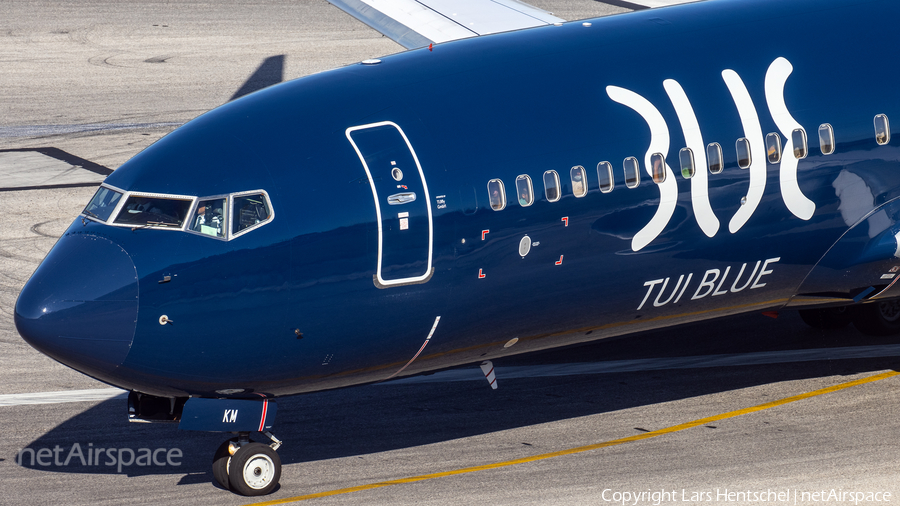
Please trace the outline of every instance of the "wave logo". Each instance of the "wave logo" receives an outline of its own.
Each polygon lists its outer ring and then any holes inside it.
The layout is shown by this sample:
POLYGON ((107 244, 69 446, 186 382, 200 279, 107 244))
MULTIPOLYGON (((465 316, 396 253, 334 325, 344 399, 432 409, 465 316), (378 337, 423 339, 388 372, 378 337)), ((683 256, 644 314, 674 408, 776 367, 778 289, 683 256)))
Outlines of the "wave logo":
MULTIPOLYGON (((681 85, 676 80, 668 79, 662 83, 679 119, 687 147, 693 151, 698 170, 691 179, 691 200, 695 218, 702 231, 710 238, 719 231, 720 223, 710 205, 708 183, 706 148, 694 110, 681 85)), ((651 131, 651 141, 644 157, 646 172, 652 177, 651 155, 655 153, 667 153, 670 145, 669 129, 659 110, 643 97, 635 92, 615 86, 606 86, 607 95, 614 101, 632 109, 644 119, 651 131)), ((794 68, 786 58, 779 57, 769 66, 765 78, 765 93, 768 109, 777 127, 786 139, 783 153, 793 153, 792 132, 802 127, 788 112, 784 98, 784 85, 794 68)), ((765 153, 764 138, 756 108, 744 83, 733 69, 722 70, 722 77, 731 94, 740 117, 745 137, 749 141, 751 153, 765 153)), ((652 219, 632 239, 632 251, 639 251, 653 241, 666 227, 675 211, 678 193, 677 183, 670 166, 666 163, 664 180, 657 185, 660 192, 660 204, 652 219)), ((779 162, 779 174, 781 193, 788 210, 799 219, 809 220, 815 212, 816 205, 801 192, 797 179, 797 157, 783 156, 779 162)), ((766 156, 751 157, 749 188, 741 206, 728 223, 728 227, 731 234, 738 232, 754 213, 763 197, 767 177, 766 156)))

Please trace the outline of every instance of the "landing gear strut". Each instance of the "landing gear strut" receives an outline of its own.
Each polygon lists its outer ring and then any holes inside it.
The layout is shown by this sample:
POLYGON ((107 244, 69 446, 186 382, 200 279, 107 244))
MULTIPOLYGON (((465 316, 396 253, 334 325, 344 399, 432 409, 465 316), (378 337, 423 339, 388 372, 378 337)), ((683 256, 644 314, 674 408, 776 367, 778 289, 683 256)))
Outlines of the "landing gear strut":
POLYGON ((240 432, 237 437, 225 441, 217 450, 213 458, 212 469, 215 480, 224 488, 245 496, 254 496, 270 494, 277 487, 281 473, 281 461, 276 451, 280 446, 282 442, 269 432, 263 432, 273 443, 267 444, 250 441, 249 432, 240 432))

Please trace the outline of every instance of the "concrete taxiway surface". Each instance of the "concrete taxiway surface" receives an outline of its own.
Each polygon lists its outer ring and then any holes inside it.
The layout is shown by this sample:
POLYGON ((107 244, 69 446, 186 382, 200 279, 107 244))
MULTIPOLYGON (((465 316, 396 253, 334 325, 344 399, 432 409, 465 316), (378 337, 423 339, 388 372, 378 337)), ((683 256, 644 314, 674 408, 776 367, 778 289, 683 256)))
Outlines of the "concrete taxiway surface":
MULTIPOLYGON (((276 434, 286 442, 279 452, 285 464, 280 489, 262 500, 238 497, 213 485, 209 462, 224 435, 181 432, 172 426, 127 424, 123 399, 109 387, 64 367, 31 349, 16 334, 11 315, 18 292, 53 243, 94 193, 97 172, 83 168, 87 162, 111 170, 178 125, 232 98, 262 69, 268 77, 289 79, 401 50, 399 46, 323 1, 201 2, 132 1, 44 2, 5 0, 0 7, 0 181, 0 255, 0 421, 6 430, 0 441, 0 504, 244 504, 322 494, 310 504, 634 504, 625 494, 639 494, 637 504, 723 504, 852 504, 826 500, 829 493, 872 493, 859 504, 900 501, 895 469, 900 464, 899 377, 889 376, 900 363, 897 341, 866 338, 852 328, 827 333, 806 328, 795 314, 784 313, 777 319, 751 315, 496 362, 500 388, 493 392, 473 367, 384 384, 280 400, 276 434), (42 168, 34 186, 72 185, 68 187, 23 190, 22 163, 42 168), (127 464, 129 450, 141 455, 141 448, 152 452, 145 465, 127 464), (51 160, 21 153, 30 148, 53 148, 51 160), (774 501, 754 500, 748 493, 776 493, 774 501), (100 463, 86 455, 104 449, 100 463)), ((590 0, 530 1, 568 20, 625 11, 590 0)))

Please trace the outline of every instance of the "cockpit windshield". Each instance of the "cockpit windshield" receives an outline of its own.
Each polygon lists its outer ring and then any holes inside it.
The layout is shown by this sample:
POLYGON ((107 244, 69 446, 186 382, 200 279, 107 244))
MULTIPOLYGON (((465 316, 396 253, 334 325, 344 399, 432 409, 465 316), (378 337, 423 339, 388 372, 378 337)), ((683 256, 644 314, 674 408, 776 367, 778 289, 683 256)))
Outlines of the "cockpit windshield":
POLYGON ((100 187, 82 213, 86 217, 114 226, 143 229, 148 228, 174 230, 230 241, 273 221, 274 213, 268 193, 261 189, 214 196, 196 197, 195 196, 127 191, 104 185, 100 187))
POLYGON ((192 204, 192 200, 185 199, 167 198, 152 196, 130 195, 115 220, 114 224, 119 224, 141 226, 146 225, 151 226, 181 228, 192 204))
POLYGON ((234 218, 232 228, 232 234, 238 234, 246 230, 266 221, 270 218, 271 214, 268 207, 266 196, 261 193, 253 193, 236 196, 233 199, 234 218))
POLYGON ((226 238, 227 226, 227 197, 204 199, 200 200, 197 208, 191 220, 190 230, 215 237, 222 238, 226 238))
POLYGON ((83 214, 104 222, 108 220, 110 216, 115 209, 117 204, 122 196, 122 193, 116 191, 105 187, 100 187, 88 205, 84 209, 83 214))

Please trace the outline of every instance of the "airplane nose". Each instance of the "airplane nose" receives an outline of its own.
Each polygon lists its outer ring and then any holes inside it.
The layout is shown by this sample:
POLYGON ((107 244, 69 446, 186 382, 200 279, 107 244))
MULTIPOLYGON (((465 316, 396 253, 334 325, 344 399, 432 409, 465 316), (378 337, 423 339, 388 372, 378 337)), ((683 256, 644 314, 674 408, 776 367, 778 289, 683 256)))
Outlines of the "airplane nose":
POLYGON ((67 233, 53 248, 26 284, 17 299, 14 316, 17 331, 33 347, 52 358, 77 370, 102 379, 124 361, 131 346, 135 331, 138 308, 138 279, 135 267, 130 256, 115 242, 93 234, 79 233, 67 233))

